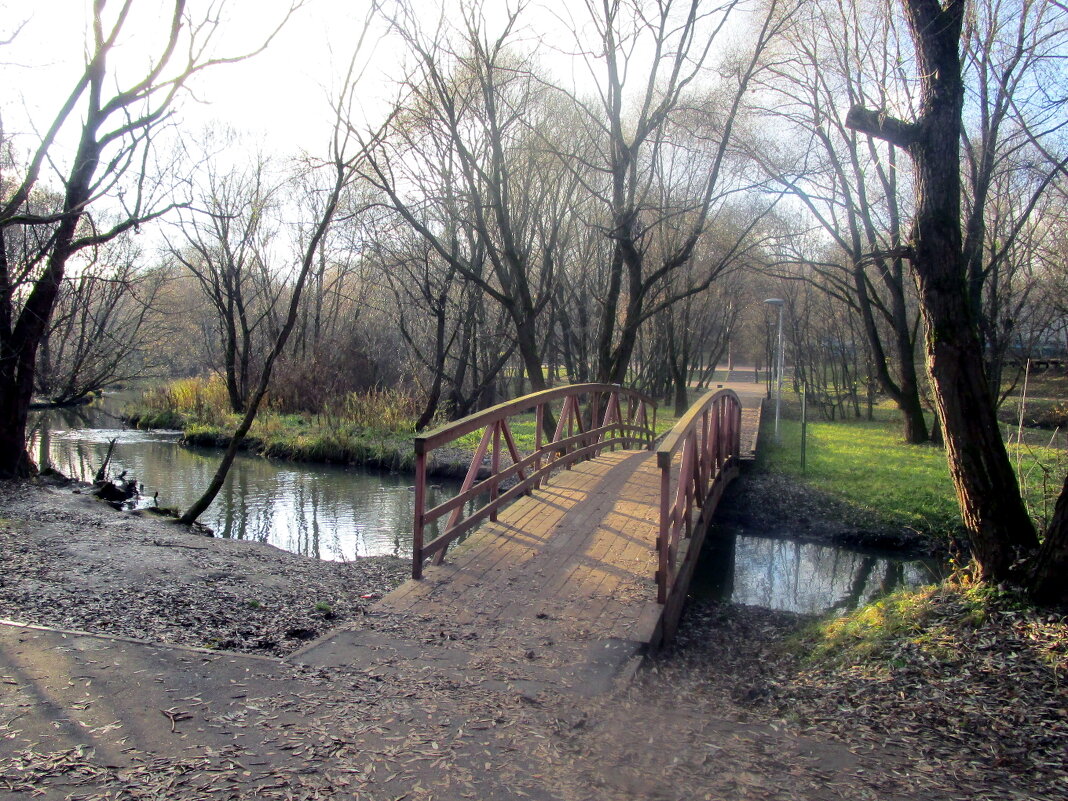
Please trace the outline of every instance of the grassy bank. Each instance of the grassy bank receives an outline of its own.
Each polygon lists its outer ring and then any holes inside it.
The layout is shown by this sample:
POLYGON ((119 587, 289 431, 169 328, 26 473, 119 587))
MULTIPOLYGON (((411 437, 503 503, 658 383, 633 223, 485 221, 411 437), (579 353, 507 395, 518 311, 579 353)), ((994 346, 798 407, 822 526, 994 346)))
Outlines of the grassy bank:
MULTIPOLYGON (((796 478, 855 506, 880 525, 907 526, 939 537, 961 532, 959 513, 944 450, 930 445, 913 446, 902 442, 900 416, 897 410, 885 405, 876 408, 876 420, 810 421, 807 428, 806 468, 801 467, 801 427, 796 408, 788 406, 780 427, 780 443, 776 444, 768 431, 761 455, 762 468, 796 478)), ((1009 448, 1014 464, 1018 464, 1025 497, 1038 526, 1044 528, 1068 463, 1068 452, 1062 447, 1039 444, 1016 447, 1015 443, 1009 448)))
MULTIPOLYGON (((387 390, 344 398, 319 414, 284 414, 267 406, 259 414, 242 446, 245 451, 269 457, 322 463, 363 465, 392 470, 409 470, 415 465, 412 445, 416 412, 412 399, 398 392, 387 390)), ((180 430, 186 443, 194 446, 226 447, 241 418, 230 411, 225 387, 218 377, 206 379, 183 379, 145 392, 140 402, 127 408, 124 416, 128 423, 142 429, 164 428, 180 430)))
MULTIPOLYGON (((369 466, 398 471, 414 470, 414 450, 415 422, 420 411, 411 396, 391 390, 348 395, 318 414, 283 414, 268 407, 261 411, 242 446, 244 450, 264 456, 299 461, 369 466)), ((241 417, 230 412, 224 385, 219 378, 179 380, 145 393, 140 403, 127 408, 124 417, 129 424, 142 429, 167 428, 181 431, 187 445, 225 448, 241 417)), ((430 472, 453 474, 464 471, 482 436, 482 429, 463 436, 431 457, 430 472)), ((521 453, 534 449, 537 432, 534 412, 512 418, 510 429, 521 453)), ((661 434, 674 424, 674 417, 658 415, 656 429, 661 434)))
POLYGON ((1005 798, 1004 789, 990 789, 990 783, 1014 787, 1019 798, 1063 798, 1068 757, 1068 721, 1063 704, 1063 682, 1068 670, 1068 616, 1030 606, 1021 595, 971 583, 959 574, 939 586, 897 593, 846 616, 827 620, 808 627, 795 644, 794 652, 804 654, 777 678, 774 706, 803 730, 832 735, 852 743, 892 744, 914 755, 919 770, 945 776, 946 791, 971 786, 973 798, 1005 798))

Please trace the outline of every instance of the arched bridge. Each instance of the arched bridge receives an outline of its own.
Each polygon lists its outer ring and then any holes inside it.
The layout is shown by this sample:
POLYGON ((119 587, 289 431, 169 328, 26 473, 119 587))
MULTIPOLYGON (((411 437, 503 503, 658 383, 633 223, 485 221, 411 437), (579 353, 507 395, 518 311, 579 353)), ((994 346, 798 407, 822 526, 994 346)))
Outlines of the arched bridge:
MULTIPOLYGON (((725 485, 737 475, 742 454, 743 402, 730 388, 708 392, 659 440, 656 434, 656 404, 647 396, 615 385, 583 384, 551 389, 506 402, 416 438, 417 473, 415 489, 413 579, 375 605, 377 611, 423 616, 429 625, 467 626, 468 636, 502 637, 533 659, 547 649, 529 646, 552 642, 552 650, 581 643, 616 641, 655 647, 672 635, 685 597, 705 528, 725 485), (453 497, 427 509, 427 476, 436 454, 482 432, 461 489, 453 497)), ((747 415, 755 415, 757 386, 748 392, 747 415)))

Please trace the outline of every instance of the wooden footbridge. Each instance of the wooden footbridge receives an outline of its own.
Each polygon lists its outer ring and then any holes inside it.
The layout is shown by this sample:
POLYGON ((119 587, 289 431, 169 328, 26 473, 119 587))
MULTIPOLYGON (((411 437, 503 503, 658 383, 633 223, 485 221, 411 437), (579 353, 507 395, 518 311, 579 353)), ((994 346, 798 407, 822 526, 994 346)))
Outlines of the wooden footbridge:
POLYGON ((741 456, 742 402, 735 390, 721 389, 704 395, 659 442, 655 434, 656 405, 648 396, 614 385, 582 384, 547 390, 509 401, 416 438, 417 463, 412 580, 386 597, 376 606, 377 612, 420 614, 431 628, 441 622, 525 633, 529 642, 621 641, 655 647, 671 637, 678 619, 708 521, 726 484, 737 475, 741 456), (426 508, 427 475, 436 451, 481 430, 482 436, 458 494, 433 508, 426 508), (521 425, 534 433, 523 450, 515 433, 521 425))

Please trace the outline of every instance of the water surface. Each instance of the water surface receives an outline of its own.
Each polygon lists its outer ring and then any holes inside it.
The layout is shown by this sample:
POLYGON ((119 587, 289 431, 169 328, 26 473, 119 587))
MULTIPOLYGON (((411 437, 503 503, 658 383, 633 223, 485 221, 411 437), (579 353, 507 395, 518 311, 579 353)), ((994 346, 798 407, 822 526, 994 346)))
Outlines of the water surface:
MULTIPOLYGON (((222 537, 259 540, 290 551, 317 558, 339 560, 382 554, 410 557, 414 493, 410 489, 414 477, 362 469, 289 462, 239 455, 220 494, 200 519, 222 537)), ((898 587, 929 583, 939 574, 936 563, 757 535, 721 524, 711 527, 691 588, 696 596, 803 613, 850 610, 898 587)), ((197 498, 212 477, 221 455, 220 450, 187 448, 178 444, 179 432, 133 430, 125 428, 117 415, 133 395, 116 394, 93 406, 33 413, 30 451, 41 464, 46 456, 54 468, 72 477, 90 481, 103 460, 110 440, 116 441, 109 472, 113 477, 125 471, 145 485, 142 505, 150 505, 156 492, 160 506, 185 509, 197 498)), ((443 501, 432 487, 429 505, 443 501)), ((446 493, 455 495, 457 484, 446 484, 446 493)))
POLYGON ((937 561, 779 538, 755 536, 737 527, 725 524, 715 524, 710 528, 696 569, 691 591, 697 597, 800 613, 846 612, 855 609, 899 588, 919 586, 936 582, 944 572, 937 561))
MULTIPOLYGON (((349 560, 357 557, 387 554, 410 558, 413 510, 412 476, 363 469, 269 460, 261 457, 239 455, 218 497, 200 519, 222 537, 263 541, 293 552, 328 560, 349 560)), ((90 481, 103 461, 111 438, 116 440, 109 473, 113 477, 125 471, 145 486, 142 505, 150 505, 156 492, 159 505, 184 510, 199 496, 213 475, 222 451, 179 446, 179 432, 141 431, 126 428, 117 415, 131 396, 118 393, 93 406, 33 412, 31 419, 30 452, 41 464, 45 455, 53 467, 69 476, 90 481)))

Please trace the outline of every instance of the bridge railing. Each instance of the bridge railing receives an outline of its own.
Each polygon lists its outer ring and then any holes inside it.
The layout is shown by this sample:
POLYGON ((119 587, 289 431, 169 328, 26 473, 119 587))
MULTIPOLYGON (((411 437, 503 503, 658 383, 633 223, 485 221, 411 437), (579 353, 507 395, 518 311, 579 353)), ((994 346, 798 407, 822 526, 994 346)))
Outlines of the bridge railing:
POLYGON ((498 405, 415 437, 416 473, 413 538, 413 578, 421 579, 423 563, 429 558, 440 564, 450 543, 486 519, 496 520, 498 509, 541 485, 551 472, 598 455, 601 451, 618 446, 651 448, 655 436, 656 404, 650 397, 617 385, 589 383, 560 387, 530 394, 498 405), (425 509, 428 457, 433 451, 479 429, 484 430, 458 494, 432 508, 425 509), (524 455, 518 449, 509 420, 534 409, 534 449, 524 455), (443 531, 432 542, 423 542, 428 525, 448 515, 443 531), (487 495, 489 500, 475 510, 465 514, 468 503, 487 495), (557 420, 551 432, 544 424, 555 416, 557 420), (489 458, 488 475, 484 470, 487 453, 489 458), (502 457, 511 464, 502 464, 502 457))
POLYGON ((718 390, 707 394, 691 407, 666 436, 657 451, 657 465, 660 471, 660 519, 657 543, 658 557, 657 583, 659 603, 665 604, 677 573, 677 558, 681 539, 691 535, 695 522, 693 512, 709 503, 713 509, 723 488, 735 474, 740 456, 741 402, 733 390, 718 390))

